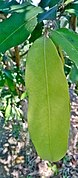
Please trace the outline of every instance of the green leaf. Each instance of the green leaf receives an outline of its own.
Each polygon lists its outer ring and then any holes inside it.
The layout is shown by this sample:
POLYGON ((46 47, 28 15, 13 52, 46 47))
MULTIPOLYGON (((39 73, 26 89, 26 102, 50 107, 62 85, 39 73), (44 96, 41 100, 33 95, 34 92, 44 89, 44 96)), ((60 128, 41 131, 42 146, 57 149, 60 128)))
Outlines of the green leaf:
POLYGON ((39 22, 33 31, 29 40, 30 43, 33 42, 42 35, 43 26, 44 26, 43 22, 40 23, 39 22))
POLYGON ((55 46, 53 42, 48 38, 44 37, 41 37, 34 42, 28 53, 26 71, 26 86, 28 91, 29 97, 28 121, 30 135, 38 153, 41 157, 43 159, 54 161, 58 161, 60 159, 65 155, 67 148, 68 141, 69 125, 69 120, 70 116, 69 111, 69 100, 68 87, 63 68, 62 62, 59 56, 55 46))
POLYGON ((6 82, 10 90, 11 91, 16 93, 16 88, 14 80, 14 76, 12 74, 10 70, 6 69, 4 70, 5 78, 6 82))
POLYGON ((74 65, 73 64, 71 71, 69 75, 69 80, 73 83, 77 83, 78 81, 78 70, 76 66, 74 65))
POLYGON ((38 21, 41 22, 44 20, 54 20, 56 18, 57 6, 55 6, 51 8, 43 13, 39 14, 38 17, 38 21))
POLYGON ((59 174, 58 173, 58 169, 56 164, 55 164, 51 167, 53 168, 51 168, 55 175, 59 174))
POLYGON ((13 5, 13 3, 9 8, 9 13, 15 12, 19 12, 19 10, 21 10, 27 7, 27 6, 31 6, 31 4, 30 3, 26 1, 27 2, 25 2, 21 4, 16 5, 18 4, 14 5, 16 4, 13 5))
POLYGON ((4 85, 5 81, 5 76, 4 76, 2 68, 0 70, 0 87, 1 89, 4 85))
POLYGON ((10 98, 9 101, 5 111, 5 116, 7 121, 10 116, 11 112, 11 109, 10 98))
POLYGON ((15 6, 19 7, 17 6, 19 3, 15 1, 3 1, 1 0, 0 3, 0 13, 2 13, 6 15, 9 13, 11 13, 11 7, 15 6))
POLYGON ((43 8, 48 7, 46 6, 52 7, 56 5, 57 5, 57 4, 62 2, 62 0, 41 0, 39 4, 39 6, 41 6, 43 8))
POLYGON ((66 55, 65 60, 64 71, 66 76, 69 75, 70 71, 71 71, 72 65, 73 64, 71 60, 69 60, 69 57, 68 59, 66 55))
POLYGON ((55 44, 56 42, 56 45, 60 46, 67 54, 70 58, 75 64, 78 68, 78 35, 74 32, 67 29, 59 29, 61 30, 52 31, 50 35, 50 37, 54 42, 55 44))
POLYGON ((69 14, 73 14, 77 16, 78 18, 78 1, 77 3, 69 4, 70 5, 66 6, 65 11, 71 13, 69 14))
POLYGON ((27 91, 23 92, 21 96, 21 100, 25 99, 27 96, 27 92, 25 92, 27 91))
POLYGON ((12 47, 20 44, 27 39, 30 34, 34 29, 37 24, 37 17, 38 13, 39 13, 43 10, 40 7, 28 6, 27 7, 21 10, 19 10, 19 12, 12 13, 12 15, 8 18, 2 22, 0 24, 0 52, 4 52, 10 48, 12 47))
POLYGON ((49 7, 52 7, 62 2, 62 0, 51 0, 49 4, 49 7))
POLYGON ((49 4, 51 0, 41 0, 39 4, 39 6, 41 6, 43 8, 47 7, 49 4))
POLYGON ((75 1, 73 0, 66 0, 64 4, 67 5, 75 1))
POLYGON ((7 85, 9 88, 12 93, 13 91, 13 94, 16 94, 16 86, 14 82, 9 78, 7 76, 6 81, 7 85))
POLYGON ((10 70, 6 69, 3 70, 3 71, 5 75, 5 79, 7 77, 12 80, 14 80, 13 74, 12 74, 10 70))
POLYGON ((26 2, 22 4, 20 4, 16 1, 0 1, 0 11, 4 13, 13 13, 11 12, 16 11, 25 7, 31 4, 27 2, 26 2))

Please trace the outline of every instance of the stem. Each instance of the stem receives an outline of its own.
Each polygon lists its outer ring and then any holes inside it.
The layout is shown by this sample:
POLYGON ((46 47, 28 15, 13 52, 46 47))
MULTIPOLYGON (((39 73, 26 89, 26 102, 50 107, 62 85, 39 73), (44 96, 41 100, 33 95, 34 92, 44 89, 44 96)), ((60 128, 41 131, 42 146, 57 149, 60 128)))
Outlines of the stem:
POLYGON ((71 29, 74 31, 76 31, 77 21, 77 17, 74 15, 73 14, 70 18, 69 27, 71 29))
POLYGON ((20 63, 20 58, 18 46, 16 46, 15 48, 14 46, 15 52, 15 61, 18 68, 20 63))

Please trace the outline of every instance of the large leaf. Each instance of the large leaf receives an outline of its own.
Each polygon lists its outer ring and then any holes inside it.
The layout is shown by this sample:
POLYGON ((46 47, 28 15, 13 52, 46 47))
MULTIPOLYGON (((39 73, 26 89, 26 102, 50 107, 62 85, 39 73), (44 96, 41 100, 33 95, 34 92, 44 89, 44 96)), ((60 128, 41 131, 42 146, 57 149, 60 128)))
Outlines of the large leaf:
POLYGON ((50 35, 51 39, 56 43, 56 45, 60 46, 68 55, 70 58, 76 65, 78 68, 78 35, 74 32, 67 29, 59 29, 61 30, 52 31, 50 35))
POLYGON ((26 85, 29 95, 29 104, 28 117, 29 131, 33 142, 39 155, 41 156, 41 158, 49 160, 56 161, 60 159, 65 155, 67 148, 68 139, 69 125, 69 120, 70 116, 69 111, 69 100, 68 87, 66 79, 64 74, 63 67, 62 63, 55 46, 52 41, 48 38, 44 37, 41 37, 35 41, 28 53, 26 71, 26 85))
POLYGON ((27 7, 20 10, 18 12, 12 13, 12 15, 8 18, 2 22, 0 24, 0 52, 4 52, 8 49, 14 46, 18 45, 27 39, 27 38, 34 29, 37 24, 37 17, 38 13, 39 13, 43 10, 40 7, 28 6, 27 7))

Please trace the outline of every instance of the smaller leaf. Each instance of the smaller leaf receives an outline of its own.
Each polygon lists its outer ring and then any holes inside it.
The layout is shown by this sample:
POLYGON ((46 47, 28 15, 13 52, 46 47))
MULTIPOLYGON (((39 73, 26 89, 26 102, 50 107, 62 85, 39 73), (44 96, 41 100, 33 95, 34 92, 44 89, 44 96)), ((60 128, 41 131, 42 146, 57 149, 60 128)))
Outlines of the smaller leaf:
POLYGON ((50 35, 50 37, 54 42, 55 44, 59 46, 66 52, 70 59, 74 62, 77 67, 78 67, 78 35, 74 32, 67 29, 59 29, 61 30, 52 31, 50 35))
POLYGON ((16 93, 16 88, 15 84, 12 80, 7 77, 6 80, 8 86, 11 92, 12 92, 16 93))
POLYGON ((25 99, 27 95, 27 94, 26 90, 25 92, 23 92, 21 96, 21 100, 25 99))
POLYGON ((5 77, 6 82, 9 88, 12 92, 15 92, 16 90, 14 79, 13 75, 12 75, 10 70, 5 69, 4 71, 5 77))
POLYGON ((39 6, 41 6, 43 8, 47 7, 51 1, 52 0, 41 0, 39 4, 39 6))
POLYGON ((75 1, 73 0, 66 0, 64 4, 67 5, 75 1))
POLYGON ((70 5, 66 6, 65 11, 71 14, 75 14, 78 18, 78 1, 77 3, 69 4, 70 5))
POLYGON ((61 28, 59 31, 61 34, 62 35, 70 42, 73 46, 74 47, 78 50, 78 34, 74 32, 71 30, 65 28, 61 28))
POLYGON ((12 5, 9 9, 9 13, 15 12, 19 12, 19 10, 22 10, 28 6, 32 6, 31 5, 30 3, 26 1, 27 2, 21 3, 23 4, 19 4, 13 5, 12 3, 12 5))
POLYGON ((8 120, 8 118, 10 117, 11 109, 10 99, 9 102, 6 108, 5 113, 6 120, 8 120))
POLYGON ((11 6, 20 4, 16 1, 3 1, 1 0, 0 3, 0 12, 8 13, 11 7, 11 6))
POLYGON ((29 40, 30 43, 33 42, 42 35, 43 23, 43 22, 39 23, 38 23, 36 27, 33 31, 29 40))
POLYGON ((13 11, 16 12, 21 9, 31 4, 27 2, 25 2, 21 4, 20 4, 16 1, 0 1, 0 11, 6 13, 12 13, 13 11))
POLYGON ((63 1, 61 0, 51 0, 49 4, 49 7, 52 7, 56 5, 61 3, 63 1))
POLYGON ((52 167, 52 171, 53 171, 56 176, 58 172, 58 170, 56 165, 55 163, 52 167))
POLYGON ((55 6, 51 8, 43 13, 39 14, 38 17, 38 21, 41 22, 44 20, 54 20, 56 18, 57 6, 55 6))
POLYGON ((74 65, 73 64, 71 71, 69 75, 69 80, 73 83, 74 83, 78 82, 78 70, 76 66, 74 65))
POLYGON ((10 70, 4 69, 4 71, 3 71, 5 75, 5 77, 7 77, 12 80, 14 79, 14 78, 10 70))

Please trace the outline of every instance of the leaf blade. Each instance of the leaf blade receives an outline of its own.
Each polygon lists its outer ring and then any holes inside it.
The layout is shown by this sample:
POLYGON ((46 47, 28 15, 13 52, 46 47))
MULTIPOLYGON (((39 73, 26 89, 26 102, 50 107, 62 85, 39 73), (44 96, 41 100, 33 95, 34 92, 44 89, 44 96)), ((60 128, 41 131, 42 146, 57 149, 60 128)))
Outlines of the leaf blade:
POLYGON ((75 2, 71 4, 68 4, 65 9, 65 11, 69 13, 69 14, 73 14, 77 16, 78 18, 78 2, 75 3, 75 2))
POLYGON ((56 18, 57 6, 58 5, 55 6, 44 12, 38 15, 38 21, 41 22, 44 20, 54 20, 56 18))
POLYGON ((68 136, 69 124, 69 98, 67 90, 68 90, 67 83, 64 75, 63 66, 60 58, 59 57, 55 47, 51 40, 44 37, 41 38, 35 41, 28 54, 26 70, 26 84, 29 95, 29 104, 28 117, 29 131, 33 142, 36 148, 39 155, 44 159, 55 161, 59 160, 62 156, 63 157, 67 149, 68 136), (62 80, 59 84, 59 77, 62 80), (62 113, 64 116, 64 118, 62 118, 62 113), (66 113, 63 111, 66 110, 66 113), (59 154, 58 152, 59 149, 59 154))
POLYGON ((8 49, 14 46, 17 46, 18 45, 27 39, 30 34, 34 29, 37 24, 37 16, 40 11, 41 13, 41 8, 39 7, 29 6, 21 12, 17 13, 12 13, 11 17, 0 23, 0 52, 4 52, 8 49))
POLYGON ((75 64, 78 68, 78 59, 77 61, 78 55, 78 46, 77 48, 78 40, 77 42, 78 38, 78 35, 75 33, 67 29, 59 29, 61 30, 52 31, 50 35, 50 37, 54 42, 55 43, 59 46, 67 53, 70 58, 75 64))

